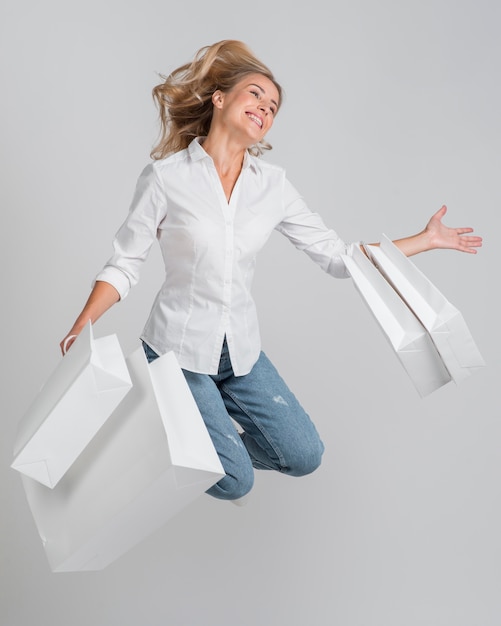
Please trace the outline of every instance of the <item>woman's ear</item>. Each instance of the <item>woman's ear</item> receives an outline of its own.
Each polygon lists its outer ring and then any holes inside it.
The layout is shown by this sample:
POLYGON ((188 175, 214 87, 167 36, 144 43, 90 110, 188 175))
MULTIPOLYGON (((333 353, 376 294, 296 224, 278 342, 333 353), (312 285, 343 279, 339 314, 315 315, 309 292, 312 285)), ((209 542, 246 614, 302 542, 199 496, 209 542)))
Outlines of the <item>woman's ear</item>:
POLYGON ((223 101, 223 94, 221 90, 217 90, 213 93, 212 97, 212 101, 214 106, 218 108, 221 108, 223 101))

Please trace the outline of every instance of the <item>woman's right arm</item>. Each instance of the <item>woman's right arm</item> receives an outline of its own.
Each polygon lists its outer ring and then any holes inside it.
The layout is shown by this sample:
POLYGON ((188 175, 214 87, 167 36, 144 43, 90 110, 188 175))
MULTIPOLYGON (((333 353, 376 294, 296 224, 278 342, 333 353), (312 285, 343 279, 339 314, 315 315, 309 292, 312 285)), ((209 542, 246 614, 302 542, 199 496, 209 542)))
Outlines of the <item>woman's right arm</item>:
POLYGON ((64 355, 84 327, 89 321, 93 324, 114 304, 120 300, 120 296, 117 290, 110 283, 103 281, 96 281, 89 297, 83 309, 70 330, 60 344, 61 350, 64 355))
POLYGON ((97 276, 91 293, 83 309, 69 332, 60 344, 61 350, 64 354, 88 322, 95 323, 113 304, 126 297, 129 291, 139 280, 140 268, 147 257, 152 244, 155 241, 159 224, 165 216, 167 210, 163 184, 153 164, 149 164, 143 170, 138 180, 128 215, 115 236, 113 243, 114 253, 97 276))

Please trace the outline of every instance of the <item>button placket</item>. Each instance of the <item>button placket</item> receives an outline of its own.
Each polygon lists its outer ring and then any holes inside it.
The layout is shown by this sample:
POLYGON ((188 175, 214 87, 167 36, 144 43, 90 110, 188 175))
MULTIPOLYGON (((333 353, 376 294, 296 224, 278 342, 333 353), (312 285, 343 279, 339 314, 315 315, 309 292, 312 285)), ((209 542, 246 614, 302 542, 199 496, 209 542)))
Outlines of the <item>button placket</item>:
POLYGON ((233 234, 234 230, 233 225, 233 219, 230 208, 228 205, 224 208, 225 218, 225 254, 224 261, 223 284, 223 314, 225 318, 225 324, 226 324, 229 314, 231 299, 232 276, 233 270, 233 234))

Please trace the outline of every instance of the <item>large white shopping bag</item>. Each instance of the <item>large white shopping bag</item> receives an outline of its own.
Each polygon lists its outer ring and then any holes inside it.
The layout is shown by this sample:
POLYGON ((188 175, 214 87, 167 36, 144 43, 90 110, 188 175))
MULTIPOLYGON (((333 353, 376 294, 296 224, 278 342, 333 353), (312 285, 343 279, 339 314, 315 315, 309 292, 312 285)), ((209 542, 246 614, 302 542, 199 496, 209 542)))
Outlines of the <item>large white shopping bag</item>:
POLYGON ((366 246, 367 251, 374 264, 412 310, 430 334, 454 382, 458 383, 480 368, 485 367, 485 362, 480 353, 461 313, 398 247, 384 234, 379 246, 366 246))
POLYGON ((423 397, 449 382, 451 378, 427 331, 412 312, 358 246, 354 246, 351 254, 342 257, 355 286, 380 326, 419 394, 423 397))
POLYGON ((20 421, 14 445, 14 458, 11 467, 49 487, 54 487, 128 392, 132 385, 124 357, 116 335, 94 339, 90 321, 74 342, 71 348, 58 364, 20 421))
POLYGON ((24 489, 52 571, 60 572, 102 569, 140 542, 203 493, 225 474, 202 418, 174 354, 169 352, 149 364, 141 347, 126 359, 133 383, 131 391, 55 488, 51 490, 27 477, 23 477, 24 489))

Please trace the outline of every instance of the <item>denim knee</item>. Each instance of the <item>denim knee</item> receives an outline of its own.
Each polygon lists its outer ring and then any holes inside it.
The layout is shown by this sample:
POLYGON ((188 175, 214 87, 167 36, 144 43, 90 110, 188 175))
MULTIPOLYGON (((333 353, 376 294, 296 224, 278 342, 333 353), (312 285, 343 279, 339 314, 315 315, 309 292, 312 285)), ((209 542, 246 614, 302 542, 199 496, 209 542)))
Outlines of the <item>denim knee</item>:
POLYGON ((249 493, 253 486, 254 482, 254 475, 252 470, 248 471, 242 472, 240 476, 235 476, 227 475, 207 490, 207 494, 214 497, 225 500, 234 500, 242 497, 249 493))
POLYGON ((284 471, 286 474, 297 477, 306 475, 312 473, 320 466, 324 450, 324 446, 321 440, 319 438, 316 440, 311 442, 309 446, 303 446, 293 457, 288 459, 288 463, 287 467, 284 471))

